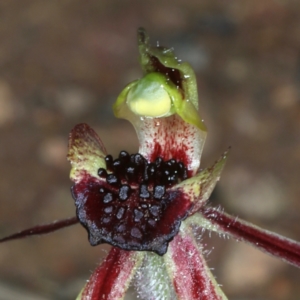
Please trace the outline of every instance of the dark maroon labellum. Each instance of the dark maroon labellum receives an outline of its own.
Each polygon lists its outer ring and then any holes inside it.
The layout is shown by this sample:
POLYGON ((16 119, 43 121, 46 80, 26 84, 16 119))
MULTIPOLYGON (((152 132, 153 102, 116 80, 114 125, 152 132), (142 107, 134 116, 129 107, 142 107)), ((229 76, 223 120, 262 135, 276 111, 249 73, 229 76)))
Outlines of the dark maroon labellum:
POLYGON ((78 219, 88 232, 91 245, 106 243, 128 250, 153 251, 160 255, 166 253, 168 244, 178 232, 181 221, 185 218, 192 204, 180 190, 173 190, 169 188, 185 179, 187 172, 182 162, 171 160, 166 162, 159 158, 153 163, 148 163, 142 155, 138 154, 130 155, 122 150, 119 156, 115 161, 109 154, 105 159, 108 172, 101 167, 98 171, 99 178, 94 178, 88 175, 83 180, 72 187, 72 191, 76 206, 78 219))

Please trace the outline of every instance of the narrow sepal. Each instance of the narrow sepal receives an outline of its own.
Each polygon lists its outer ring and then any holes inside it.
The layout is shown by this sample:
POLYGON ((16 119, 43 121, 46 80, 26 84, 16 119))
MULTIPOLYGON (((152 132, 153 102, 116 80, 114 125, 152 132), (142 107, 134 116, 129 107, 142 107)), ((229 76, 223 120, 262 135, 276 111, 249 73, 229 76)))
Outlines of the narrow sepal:
POLYGON ((89 125, 85 124, 77 124, 72 130, 69 136, 69 148, 67 157, 70 162, 72 167, 70 177, 72 181, 77 182, 82 181, 87 174, 93 177, 98 177, 97 174, 99 168, 106 168, 105 159, 106 151, 104 146, 102 142, 96 133, 89 125))
POLYGON ((112 248, 103 263, 94 271, 86 285, 77 298, 77 300, 119 300, 123 299, 131 281, 137 269, 141 263, 144 255, 142 252, 132 252, 126 251, 116 248, 112 248))
POLYGON ((191 230, 189 228, 182 226, 180 232, 169 245, 169 250, 165 256, 164 256, 169 273, 177 294, 178 299, 183 300, 197 299, 206 300, 226 300, 227 298, 224 294, 215 280, 197 244, 192 236, 191 230))
POLYGON ((214 225, 212 228, 208 223, 209 230, 214 229, 218 232, 226 233, 232 236, 233 238, 247 242, 263 251, 281 259, 288 263, 300 268, 300 243, 291 239, 261 228, 250 223, 239 219, 226 213, 221 209, 211 207, 207 207, 201 211, 202 215, 214 225))
POLYGON ((29 236, 38 235, 48 234, 49 233, 78 223, 79 221, 77 217, 72 217, 67 219, 55 221, 51 223, 48 224, 38 225, 22 231, 16 233, 0 239, 0 243, 12 240, 24 238, 29 236))

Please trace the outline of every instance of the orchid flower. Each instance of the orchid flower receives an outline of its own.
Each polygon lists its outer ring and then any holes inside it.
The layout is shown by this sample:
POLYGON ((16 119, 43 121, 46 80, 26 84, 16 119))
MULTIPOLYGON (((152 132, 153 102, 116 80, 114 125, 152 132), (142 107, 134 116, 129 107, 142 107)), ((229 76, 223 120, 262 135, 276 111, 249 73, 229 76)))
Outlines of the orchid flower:
POLYGON ((140 54, 140 62, 144 73, 143 77, 127 85, 117 99, 113 108, 115 116, 130 121, 135 129, 140 143, 139 152, 131 155, 122 150, 116 160, 108 153, 95 131, 86 124, 79 124, 70 132, 68 159, 72 166, 70 177, 73 182, 72 192, 76 208, 76 217, 46 225, 38 226, 4 238, 1 242, 30 235, 47 233, 80 222, 87 231, 90 244, 94 246, 105 243, 113 246, 105 259, 93 273, 87 283, 78 296, 77 300, 123 299, 129 286, 134 284, 140 299, 179 299, 186 300, 199 299, 208 300, 227 299, 208 267, 195 228, 199 228, 228 235, 238 240, 247 242, 267 253, 278 257, 295 266, 300 267, 300 243, 260 228, 226 213, 220 207, 215 208, 208 205, 208 200, 219 178, 228 155, 227 150, 213 166, 206 169, 200 169, 200 160, 207 132, 205 125, 199 116, 197 89, 195 75, 189 64, 178 61, 171 49, 151 46, 144 30, 140 29, 138 33, 138 42, 140 54))

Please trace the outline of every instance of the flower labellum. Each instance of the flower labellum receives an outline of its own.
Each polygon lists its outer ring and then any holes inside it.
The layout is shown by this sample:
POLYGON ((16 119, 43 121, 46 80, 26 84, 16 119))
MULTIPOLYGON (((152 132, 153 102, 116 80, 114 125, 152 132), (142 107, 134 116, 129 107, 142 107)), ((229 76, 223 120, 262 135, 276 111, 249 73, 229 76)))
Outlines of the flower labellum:
MULTIPOLYGON (((88 174, 86 163, 97 162, 99 148, 90 148, 91 153, 97 153, 97 156, 85 161, 77 161, 78 156, 72 157, 73 153, 85 152, 85 148, 78 148, 76 141, 83 140, 90 141, 96 138, 96 134, 87 124, 79 124, 73 130, 70 137, 70 153, 69 157, 73 165, 76 184, 71 188, 77 209, 77 216, 84 227, 88 230, 90 243, 94 245, 106 243, 128 250, 150 250, 162 255, 166 252, 168 243, 178 232, 181 220, 185 218, 192 204, 185 196, 183 191, 171 188, 186 178, 187 171, 183 163, 170 160, 166 162, 159 158, 153 163, 147 162, 143 156, 139 154, 130 155, 123 150, 117 159, 113 160, 110 155, 100 154, 103 160, 99 165, 95 165, 95 172, 88 174)), ((90 147, 100 145, 95 141, 90 147)), ((86 145, 86 143, 80 143, 78 147, 86 145)))

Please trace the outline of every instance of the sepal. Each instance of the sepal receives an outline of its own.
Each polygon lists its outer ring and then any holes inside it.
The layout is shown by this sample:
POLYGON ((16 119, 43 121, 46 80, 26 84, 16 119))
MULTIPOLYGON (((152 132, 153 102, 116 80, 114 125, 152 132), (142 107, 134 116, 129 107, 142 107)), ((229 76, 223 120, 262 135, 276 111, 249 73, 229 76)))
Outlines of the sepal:
POLYGON ((177 296, 179 300, 201 299, 204 300, 226 300, 227 298, 217 283, 210 270, 202 253, 192 236, 191 229, 183 225, 180 230, 180 232, 169 245, 169 250, 164 257, 170 277, 172 280, 177 296))
POLYGON ((83 289, 76 299, 77 300, 98 300, 102 299, 109 300, 123 300, 130 283, 134 276, 137 269, 142 262, 144 254, 140 252, 123 251, 113 247, 106 258, 102 263, 93 273, 83 289))
POLYGON ((207 207, 200 211, 204 218, 209 221, 208 223, 201 221, 201 216, 199 219, 202 227, 221 233, 227 234, 237 240, 244 241, 263 251, 299 268, 300 268, 300 243, 270 231, 261 228, 248 222, 239 219, 226 213, 220 208, 207 207))

